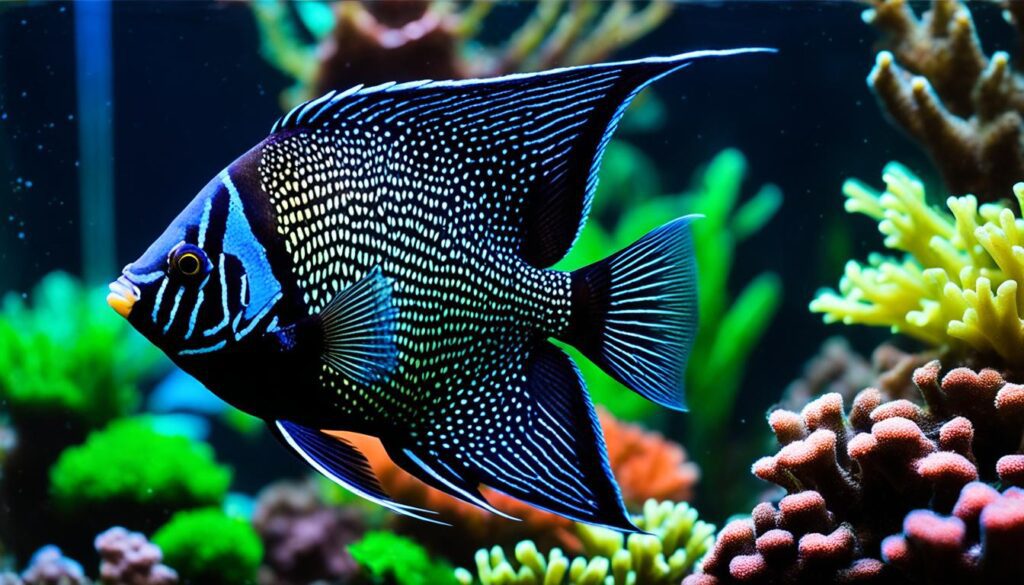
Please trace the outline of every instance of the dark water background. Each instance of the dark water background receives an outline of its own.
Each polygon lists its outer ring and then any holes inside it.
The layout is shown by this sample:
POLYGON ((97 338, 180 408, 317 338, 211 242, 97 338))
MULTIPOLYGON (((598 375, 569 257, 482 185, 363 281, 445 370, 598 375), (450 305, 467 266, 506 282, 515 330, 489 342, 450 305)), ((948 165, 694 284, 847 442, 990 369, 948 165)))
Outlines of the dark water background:
MULTIPOLYGON (((836 283, 846 255, 828 254, 829 230, 845 230, 855 259, 881 245, 872 222, 843 213, 840 187, 844 178, 855 176, 877 185, 884 162, 898 159, 929 178, 932 174, 924 156, 883 118, 864 80, 873 63, 876 32, 860 21, 861 4, 805 2, 684 3, 658 31, 616 55, 622 59, 700 49, 756 45, 778 47, 780 54, 701 63, 656 84, 669 113, 666 127, 656 134, 619 136, 643 147, 655 161, 669 190, 683 190, 694 169, 725 147, 739 147, 749 162, 746 196, 764 182, 778 183, 784 194, 783 208, 766 230, 740 248, 732 276, 737 288, 765 269, 779 273, 785 286, 783 305, 761 346, 754 351, 741 395, 735 436, 763 429, 763 414, 828 334, 853 334, 855 346, 867 352, 888 332, 827 328, 806 307, 816 288, 836 283)), ((228 2, 123 2, 115 2, 113 15, 116 211, 118 263, 134 259, 206 182, 230 161, 263 138, 280 113, 278 94, 292 82, 262 60, 253 16, 244 4, 228 2)), ((73 6, 65 4, 6 5, 0 12, 0 290, 24 291, 53 269, 80 270, 74 34, 73 6)), ((987 52, 1013 48, 1011 31, 993 4, 971 4, 987 52)), ((521 22, 524 6, 502 5, 487 18, 488 37, 499 40, 521 22)), ((714 449, 713 445, 685 445, 689 450, 714 449)), ((248 456, 258 461, 265 454, 250 452, 248 456)))

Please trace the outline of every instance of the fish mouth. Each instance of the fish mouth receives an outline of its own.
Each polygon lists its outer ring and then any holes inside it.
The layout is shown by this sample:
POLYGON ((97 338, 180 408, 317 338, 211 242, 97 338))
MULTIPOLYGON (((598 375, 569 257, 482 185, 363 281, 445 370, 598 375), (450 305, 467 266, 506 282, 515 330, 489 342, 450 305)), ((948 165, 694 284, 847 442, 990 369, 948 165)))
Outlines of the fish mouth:
POLYGON ((106 298, 108 305, 124 318, 128 318, 134 305, 138 301, 141 296, 140 290, 130 281, 123 275, 109 284, 109 293, 106 298))

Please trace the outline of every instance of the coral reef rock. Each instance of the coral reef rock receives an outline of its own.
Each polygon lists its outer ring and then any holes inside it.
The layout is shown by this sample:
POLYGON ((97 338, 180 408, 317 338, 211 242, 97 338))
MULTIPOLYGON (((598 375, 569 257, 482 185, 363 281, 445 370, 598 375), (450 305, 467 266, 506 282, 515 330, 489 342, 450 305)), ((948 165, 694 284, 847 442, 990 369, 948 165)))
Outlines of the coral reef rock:
MULTIPOLYGON (((924 537, 947 538, 949 526, 966 523, 961 540, 939 542, 945 546, 968 547, 979 539, 977 517, 965 518, 994 497, 977 497, 979 481, 1013 484, 1022 480, 1024 457, 1019 454, 1024 430, 1024 386, 1008 383, 994 370, 953 369, 943 376, 936 360, 914 371, 913 380, 920 393, 918 402, 904 399, 884 401, 880 390, 869 388, 859 393, 846 413, 840 394, 826 394, 807 405, 800 413, 781 409, 771 412, 768 422, 782 447, 776 455, 762 458, 753 465, 753 474, 786 490, 787 494, 777 505, 765 502, 754 508, 751 519, 733 521, 724 528, 702 568, 704 574, 687 580, 688 585, 742 582, 882 582, 912 571, 914 583, 924 578, 920 561, 934 543, 924 537), (911 551, 900 555, 899 542, 905 542, 911 551), (885 538, 903 532, 903 541, 885 538), (951 520, 938 516, 951 514, 958 518, 951 520)), ((996 547, 1020 537, 1014 519, 1020 515, 1018 492, 1010 489, 992 513, 992 527, 1010 536, 992 541, 996 547)), ((970 551, 975 560, 963 559, 962 570, 984 570, 986 575, 1006 575, 988 566, 1003 565, 983 549, 970 551)), ((982 531, 989 529, 982 518, 982 531)))
POLYGON ((178 575, 174 570, 162 564, 163 556, 160 548, 149 542, 143 534, 129 531, 120 527, 114 527, 98 535, 95 541, 95 547, 101 558, 100 573, 100 582, 106 585, 174 585, 178 583, 178 575))
POLYGON ((358 572, 358 566, 345 547, 361 538, 365 529, 362 517, 356 509, 326 506, 312 482, 282 482, 264 489, 257 501, 253 524, 259 534, 265 548, 264 563, 260 570, 259 582, 263 585, 297 585, 320 580, 331 582, 345 580, 358 572))
MULTIPOLYGON (((907 0, 870 0, 871 7, 863 13, 863 20, 883 33, 882 46, 868 80, 881 105, 896 125, 905 131, 927 151, 940 171, 949 190, 957 194, 973 193, 984 201, 995 201, 1004 196, 1016 182, 1024 179, 1024 140, 1022 136, 1022 115, 1024 111, 1024 78, 1011 67, 1009 54, 1000 50, 989 57, 984 53, 967 3, 955 0, 933 0, 929 9, 917 18, 907 0)), ((1019 16, 1022 11, 1017 7, 1007 12, 1011 16, 1019 16)))

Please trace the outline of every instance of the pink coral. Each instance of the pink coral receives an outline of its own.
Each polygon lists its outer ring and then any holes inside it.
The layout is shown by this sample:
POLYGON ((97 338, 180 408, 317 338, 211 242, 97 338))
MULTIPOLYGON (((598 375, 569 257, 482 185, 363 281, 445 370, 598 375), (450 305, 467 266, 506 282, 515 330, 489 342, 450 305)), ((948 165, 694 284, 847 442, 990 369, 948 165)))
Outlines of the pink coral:
MULTIPOLYGON (((978 492, 979 480, 1018 486, 1024 478, 1024 455, 1018 454, 1024 434, 1024 417, 1020 416, 1021 389, 993 370, 954 369, 943 376, 937 360, 917 369, 912 378, 920 393, 916 401, 905 399, 885 401, 879 389, 866 389, 854 397, 848 413, 839 394, 827 394, 806 405, 800 413, 777 409, 767 419, 781 446, 777 454, 758 460, 751 469, 756 476, 789 492, 776 506, 764 502, 753 509, 752 519, 728 524, 702 567, 705 574, 686 583, 781 582, 877 581, 893 577, 902 560, 927 545, 929 550, 960 551, 978 542, 979 534, 1003 534, 984 523, 984 511, 995 505, 991 492, 978 492), (902 540, 885 537, 902 532, 902 540)), ((1016 514, 1009 509, 1020 505, 1013 490, 1009 502, 993 507, 991 527, 1006 527, 1005 533, 1014 535, 1016 514)), ((1013 543, 1009 537, 988 541, 1013 543)), ((970 571, 976 565, 960 563, 970 571)))
POLYGON ((163 555, 159 547, 149 542, 143 534, 129 531, 120 527, 114 527, 98 535, 95 540, 95 547, 101 558, 100 579, 102 583, 112 585, 173 585, 178 583, 178 575, 174 570, 162 564, 163 555))
POLYGON ((1010 487, 1002 494, 985 484, 974 482, 965 486, 950 516, 943 516, 928 510, 915 510, 905 517, 902 533, 887 537, 881 544, 882 557, 902 574, 919 578, 923 576, 931 582, 986 583, 1024 582, 1024 500, 1024 490, 1010 487))

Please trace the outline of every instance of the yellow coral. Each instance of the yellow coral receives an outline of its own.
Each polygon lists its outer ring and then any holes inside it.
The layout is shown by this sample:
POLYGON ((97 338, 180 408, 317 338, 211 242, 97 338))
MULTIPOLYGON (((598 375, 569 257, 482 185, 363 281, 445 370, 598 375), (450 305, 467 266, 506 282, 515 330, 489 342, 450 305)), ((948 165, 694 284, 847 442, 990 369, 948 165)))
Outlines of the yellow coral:
POLYGON ((686 504, 648 500, 641 515, 634 519, 638 528, 646 532, 625 536, 617 531, 577 524, 577 531, 584 544, 586 556, 569 559, 557 547, 544 556, 531 541, 522 541, 515 547, 514 560, 508 559, 500 547, 479 550, 476 556, 477 576, 464 569, 457 569, 456 578, 461 585, 538 585, 674 585, 693 570, 694 564, 706 554, 713 542, 714 526, 698 520, 696 511, 686 504))
MULTIPOLYGON (((1018 285, 1024 281, 1024 222, 1004 204, 979 205, 975 196, 949 197, 946 202, 950 214, 928 206, 922 182, 901 164, 889 163, 882 174, 887 189, 882 194, 854 179, 843 185, 847 212, 861 213, 878 221, 886 247, 906 253, 902 260, 877 254, 869 255, 867 266, 850 260, 837 292, 829 290, 819 293, 809 306, 813 312, 823 313, 826 322, 890 326, 893 332, 906 334, 933 345, 997 354, 1010 363, 1024 363, 1024 288, 1018 285)), ((1012 188, 1019 205, 1024 209, 1024 182, 1012 188)))

